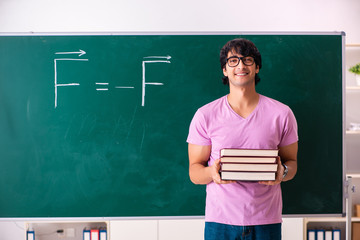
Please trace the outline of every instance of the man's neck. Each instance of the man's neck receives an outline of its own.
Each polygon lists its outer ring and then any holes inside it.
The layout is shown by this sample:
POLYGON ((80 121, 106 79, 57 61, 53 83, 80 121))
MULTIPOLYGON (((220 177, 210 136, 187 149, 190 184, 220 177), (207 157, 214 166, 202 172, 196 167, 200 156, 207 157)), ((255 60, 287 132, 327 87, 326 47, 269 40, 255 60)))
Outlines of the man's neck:
POLYGON ((255 88, 230 88, 230 92, 228 96, 227 95, 228 101, 233 110, 242 117, 246 118, 247 117, 254 111, 259 101, 259 95, 255 90, 255 88))

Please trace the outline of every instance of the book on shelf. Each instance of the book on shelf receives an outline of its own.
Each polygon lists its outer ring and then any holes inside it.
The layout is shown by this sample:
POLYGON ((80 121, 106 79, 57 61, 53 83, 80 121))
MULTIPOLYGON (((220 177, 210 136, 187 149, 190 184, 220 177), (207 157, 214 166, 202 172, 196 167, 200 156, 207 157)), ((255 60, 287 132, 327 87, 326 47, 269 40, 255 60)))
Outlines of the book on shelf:
POLYGON ((275 163, 270 164, 264 163, 266 164, 256 163, 255 164, 249 163, 235 163, 221 162, 221 170, 224 171, 237 171, 256 172, 276 172, 277 170, 278 165, 275 163))
POLYGON ((341 238, 341 230, 339 229, 334 229, 333 232, 333 240, 340 240, 341 238))
POLYGON ((276 172, 253 172, 235 171, 220 171, 221 179, 224 180, 228 180, 247 181, 271 181, 275 180, 276 174, 276 172))
POLYGON ((101 240, 107 240, 107 230, 105 229, 100 229, 99 233, 100 239, 101 240))
POLYGON ((332 236, 333 238, 333 234, 332 230, 325 230, 325 238, 323 239, 328 240, 333 240, 333 239, 332 236))
POLYGON ((278 149, 243 149, 229 148, 225 148, 220 150, 220 157, 228 156, 241 157, 239 156, 246 157, 253 156, 262 157, 266 156, 267 157, 274 157, 278 156, 278 149))
POLYGON ((324 230, 320 229, 322 230, 317 230, 316 233, 316 240, 324 240, 325 236, 325 230, 324 230))
POLYGON ((28 230, 27 233, 27 238, 25 239, 30 240, 35 240, 35 231, 28 230))
POLYGON ((307 239, 310 240, 315 240, 316 238, 316 230, 310 229, 307 231, 307 239))
POLYGON ((97 229, 92 229, 90 230, 91 236, 91 238, 89 239, 94 240, 99 240, 99 230, 97 229))
POLYGON ((83 240, 91 240, 91 237, 90 230, 84 229, 83 232, 83 240))

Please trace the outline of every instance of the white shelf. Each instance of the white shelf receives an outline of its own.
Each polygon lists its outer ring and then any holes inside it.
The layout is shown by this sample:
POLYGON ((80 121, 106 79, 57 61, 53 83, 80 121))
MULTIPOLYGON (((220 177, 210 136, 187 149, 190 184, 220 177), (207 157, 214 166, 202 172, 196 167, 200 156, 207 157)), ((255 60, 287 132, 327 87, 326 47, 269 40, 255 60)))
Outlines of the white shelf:
POLYGON ((360 178, 360 173, 349 173, 345 175, 353 178, 360 178))
POLYGON ((344 46, 349 47, 360 47, 360 44, 356 44, 358 43, 354 44, 347 44, 344 46))
MULTIPOLYGON (((304 218, 304 223, 315 222, 346 222, 346 218, 344 217, 313 217, 315 218, 309 217, 311 218, 304 218)), ((360 217, 353 217, 351 218, 352 222, 360 222, 360 217)))
POLYGON ((360 86, 348 86, 347 85, 346 90, 360 90, 360 86))
POLYGON ((356 130, 346 130, 346 134, 353 135, 360 134, 360 131, 356 130))

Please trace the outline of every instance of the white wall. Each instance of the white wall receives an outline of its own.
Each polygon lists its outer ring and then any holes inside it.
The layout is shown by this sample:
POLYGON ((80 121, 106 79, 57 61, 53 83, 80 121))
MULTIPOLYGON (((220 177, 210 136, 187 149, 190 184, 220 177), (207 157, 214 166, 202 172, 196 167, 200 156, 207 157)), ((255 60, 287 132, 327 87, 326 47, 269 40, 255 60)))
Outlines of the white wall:
MULTIPOLYGON (((118 32, 149 31, 153 32, 176 31, 195 32, 204 31, 229 31, 233 32, 266 31, 345 31, 347 43, 360 43, 360 31, 358 25, 360 21, 360 0, 265 0, 183 0, 179 1, 163 0, 33 0, 0 0, 0 33, 13 32, 118 32)), ((180 239, 202 239, 203 222, 199 220, 163 221, 151 220, 149 221, 112 221, 110 225, 112 240, 123 239, 130 239, 128 233, 145 234, 146 239, 170 239, 169 234, 174 233, 180 239)), ((1 240, 10 240, 24 239, 24 222, 0 222, 1 240)), ((302 219, 285 219, 283 226, 283 240, 302 240, 302 219)))
POLYGON ((360 33, 357 25, 360 19, 360 1, 356 0, 271 0, 258 0, 254 1, 246 0, 184 0, 178 1, 160 0, 53 0, 0 0, 0 32, 70 32, 119 31, 247 31, 346 31, 349 42, 360 42, 360 33))

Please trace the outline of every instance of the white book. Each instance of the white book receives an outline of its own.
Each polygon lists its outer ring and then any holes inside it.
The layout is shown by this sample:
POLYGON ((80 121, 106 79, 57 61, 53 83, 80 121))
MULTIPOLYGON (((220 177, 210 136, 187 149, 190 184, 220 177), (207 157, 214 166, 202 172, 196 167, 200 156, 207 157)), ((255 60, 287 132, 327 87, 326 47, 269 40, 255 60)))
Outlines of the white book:
POLYGON ((243 163, 245 164, 237 163, 222 163, 221 166, 221 170, 224 171, 248 171, 255 172, 253 171, 266 172, 276 172, 277 170, 278 165, 276 164, 249 164, 243 163))
POLYGON ((107 231, 105 230, 100 230, 100 240, 107 240, 107 231))
POLYGON ((27 231, 27 240, 35 240, 35 232, 33 231, 27 231))
POLYGON ((226 171, 222 171, 221 174, 221 179, 224 180, 229 180, 248 181, 271 181, 275 180, 275 172, 236 172, 226 171))
POLYGON ((332 231, 330 230, 326 230, 325 233, 325 240, 333 240, 332 237, 332 231))
POLYGON ((340 232, 341 234, 340 230, 333 230, 333 240, 340 240, 341 238, 341 237, 340 234, 341 236, 340 232))
POLYGON ((316 238, 316 231, 314 230, 310 230, 312 229, 308 230, 308 240, 315 240, 316 238))
POLYGON ((316 240, 324 240, 325 235, 325 231, 323 230, 317 230, 316 235, 317 236, 316 240))
POLYGON ((228 148, 224 148, 226 149, 221 149, 220 154, 221 158, 223 156, 269 156, 278 156, 278 149, 244 149, 228 148))
POLYGON ((83 233, 83 240, 91 240, 90 231, 91 230, 84 230, 83 233))
POLYGON ((221 162, 232 163, 267 163, 271 164, 272 163, 276 163, 277 158, 275 157, 254 157, 238 156, 240 157, 232 156, 228 156, 230 157, 223 156, 225 157, 221 157, 221 162))

